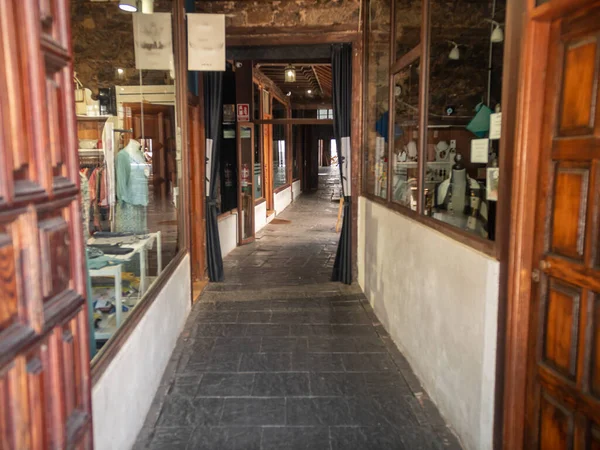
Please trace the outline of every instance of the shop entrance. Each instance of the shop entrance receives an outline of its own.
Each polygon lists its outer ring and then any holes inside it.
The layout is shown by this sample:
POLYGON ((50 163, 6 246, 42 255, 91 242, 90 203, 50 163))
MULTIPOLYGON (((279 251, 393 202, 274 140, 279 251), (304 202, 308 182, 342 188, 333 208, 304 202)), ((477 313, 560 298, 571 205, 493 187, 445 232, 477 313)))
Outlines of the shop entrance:
POLYGON ((584 449, 597 447, 600 442, 598 427, 600 382, 598 293, 600 289, 598 238, 600 234, 600 183, 600 105, 598 97, 600 50, 598 36, 600 32, 600 2, 551 2, 539 7, 530 6, 525 48, 522 111, 517 123, 526 124, 516 151, 519 157, 513 202, 515 207, 512 251, 519 256, 510 259, 508 330, 504 436, 504 449, 584 449), (545 80, 540 80, 538 73, 547 73, 545 80), (537 186, 532 186, 531 179, 537 179, 537 186))

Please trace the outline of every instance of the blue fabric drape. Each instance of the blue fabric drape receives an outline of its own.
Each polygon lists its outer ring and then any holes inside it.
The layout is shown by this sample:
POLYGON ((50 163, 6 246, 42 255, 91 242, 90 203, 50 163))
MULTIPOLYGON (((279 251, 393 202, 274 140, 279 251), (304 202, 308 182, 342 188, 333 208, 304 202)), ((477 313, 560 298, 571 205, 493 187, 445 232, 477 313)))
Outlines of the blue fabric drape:
POLYGON ((350 182, 352 173, 345 173, 344 167, 349 167, 351 157, 350 138, 351 134, 352 52, 351 44, 332 45, 333 120, 335 136, 338 150, 340 175, 342 183, 342 194, 344 198, 343 220, 341 233, 333 269, 332 280, 342 282, 350 285, 352 281, 352 238, 351 231, 352 215, 350 182))
POLYGON ((206 166, 210 168, 210 173, 206 174, 209 186, 206 198, 206 218, 207 260, 209 279, 214 282, 223 281, 224 275, 223 264, 218 227, 216 201, 217 189, 216 182, 219 171, 220 151, 220 141, 222 133, 223 87, 223 72, 204 72, 204 104, 207 157, 211 158, 211 163, 206 166), (208 155, 210 146, 212 150, 208 155))

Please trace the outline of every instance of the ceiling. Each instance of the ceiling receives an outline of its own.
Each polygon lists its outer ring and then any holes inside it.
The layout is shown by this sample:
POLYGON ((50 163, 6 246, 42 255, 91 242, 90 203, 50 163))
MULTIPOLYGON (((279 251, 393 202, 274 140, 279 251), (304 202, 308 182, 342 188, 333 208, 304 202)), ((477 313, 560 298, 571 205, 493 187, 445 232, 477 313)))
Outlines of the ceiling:
POLYGON ((284 71, 288 63, 278 62, 262 62, 256 64, 256 67, 265 75, 269 78, 285 93, 291 92, 291 97, 290 99, 292 103, 324 102, 330 102, 332 94, 332 78, 331 65, 326 63, 298 63, 293 65, 296 70, 296 82, 292 83, 286 83, 284 71), (312 93, 308 94, 309 89, 312 93))

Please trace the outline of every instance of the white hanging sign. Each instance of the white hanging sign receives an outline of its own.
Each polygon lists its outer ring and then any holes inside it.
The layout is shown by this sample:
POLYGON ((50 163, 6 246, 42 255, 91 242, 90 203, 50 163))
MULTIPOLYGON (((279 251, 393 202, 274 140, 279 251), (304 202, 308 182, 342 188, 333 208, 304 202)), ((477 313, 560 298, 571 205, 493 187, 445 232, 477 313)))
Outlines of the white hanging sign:
POLYGON ((502 113, 495 113, 490 115, 490 125, 489 138, 492 140, 497 140, 501 138, 502 115, 502 113))
POLYGON ((345 196, 351 196, 351 148, 350 137, 341 137, 342 174, 342 183, 343 191, 345 196))
POLYGON ((207 14, 192 13, 187 14, 188 32, 188 70, 195 71, 226 71, 225 19, 225 15, 221 14, 207 14))
POLYGON ((149 14, 135 13, 133 17, 134 43, 136 70, 171 70, 173 66, 173 51, 172 38, 171 13, 159 13, 149 14))
POLYGON ((489 139, 473 139, 471 142, 471 163, 481 163, 485 164, 488 163, 489 143, 489 139))
POLYGON ((210 193, 210 178, 212 175, 212 162, 213 140, 211 139, 206 139, 206 172, 205 176, 206 184, 206 191, 205 195, 208 196, 210 193))

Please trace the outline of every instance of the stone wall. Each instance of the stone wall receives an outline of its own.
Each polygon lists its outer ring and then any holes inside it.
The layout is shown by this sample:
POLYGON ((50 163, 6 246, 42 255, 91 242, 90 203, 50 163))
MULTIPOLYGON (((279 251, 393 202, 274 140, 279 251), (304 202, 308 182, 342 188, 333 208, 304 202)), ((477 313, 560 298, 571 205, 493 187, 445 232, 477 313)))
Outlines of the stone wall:
POLYGON ((351 25, 356 24, 358 30, 359 18, 360 0, 293 0, 263 1, 230 1, 217 0, 213 1, 196 1, 196 12, 226 14, 226 26, 231 27, 290 27, 290 32, 294 28, 306 26, 351 25))
MULTIPOLYGON (((135 69, 135 63, 132 14, 121 11, 116 1, 101 2, 86 0, 71 0, 71 22, 74 59, 74 69, 79 79, 85 87, 91 89, 95 96, 100 88, 115 85, 139 85, 140 81, 139 71, 135 69), (122 75, 117 74, 117 67, 125 70, 122 75)), ((142 81, 144 85, 157 85, 172 84, 169 73, 164 71, 142 71, 142 81)), ((155 11, 171 11, 171 0, 162 0, 155 3, 155 11)))

